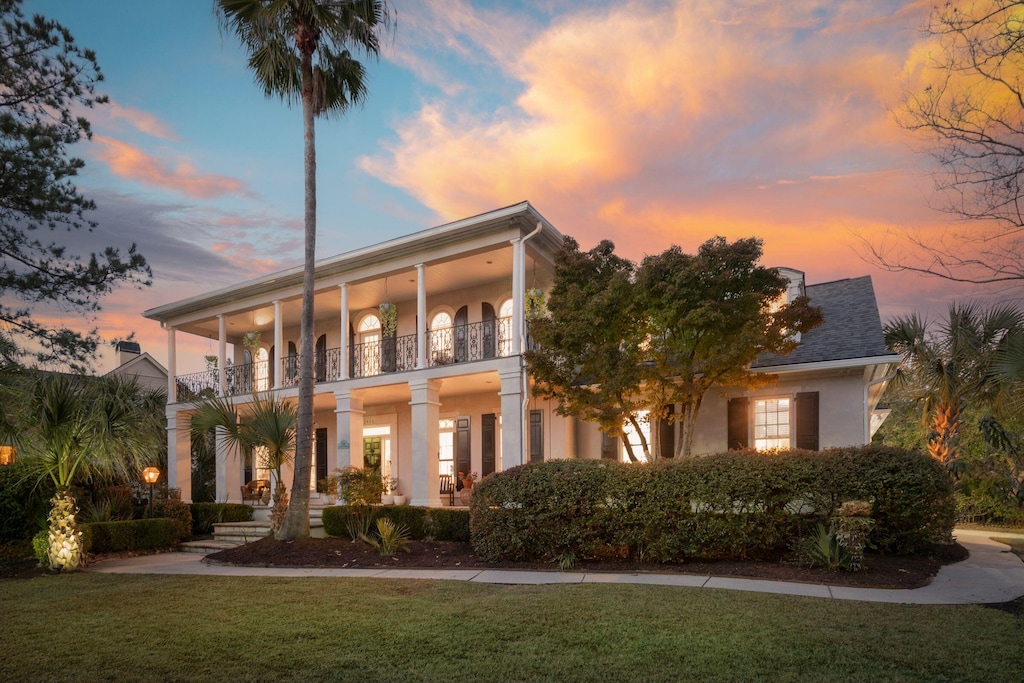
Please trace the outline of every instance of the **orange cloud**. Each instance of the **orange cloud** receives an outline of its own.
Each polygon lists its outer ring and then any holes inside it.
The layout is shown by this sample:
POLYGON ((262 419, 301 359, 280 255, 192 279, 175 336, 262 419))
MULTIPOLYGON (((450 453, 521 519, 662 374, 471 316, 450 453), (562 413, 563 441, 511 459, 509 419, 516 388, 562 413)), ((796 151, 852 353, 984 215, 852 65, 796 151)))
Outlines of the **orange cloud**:
POLYGON ((244 183, 238 179, 216 174, 202 174, 185 161, 174 167, 146 153, 139 148, 109 137, 96 135, 92 139, 101 145, 95 155, 98 160, 107 164, 115 175, 140 182, 163 189, 181 193, 193 199, 211 199, 231 194, 249 194, 244 183))
POLYGON ((157 138, 174 141, 178 139, 169 125, 154 115, 139 109, 111 101, 107 106, 97 109, 98 115, 112 120, 125 122, 140 131, 157 138))

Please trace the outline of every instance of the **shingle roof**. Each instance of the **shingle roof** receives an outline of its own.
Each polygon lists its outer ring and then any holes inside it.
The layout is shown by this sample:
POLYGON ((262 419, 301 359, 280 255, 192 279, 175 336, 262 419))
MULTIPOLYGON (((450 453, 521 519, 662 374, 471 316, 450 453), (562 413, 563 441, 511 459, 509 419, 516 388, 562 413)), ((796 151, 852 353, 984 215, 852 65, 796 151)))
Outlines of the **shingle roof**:
POLYGON ((870 276, 864 276, 806 286, 805 290, 813 305, 821 308, 824 320, 820 326, 802 335, 801 343, 795 351, 787 355, 763 354, 752 366, 757 368, 894 355, 885 347, 880 318, 870 276))

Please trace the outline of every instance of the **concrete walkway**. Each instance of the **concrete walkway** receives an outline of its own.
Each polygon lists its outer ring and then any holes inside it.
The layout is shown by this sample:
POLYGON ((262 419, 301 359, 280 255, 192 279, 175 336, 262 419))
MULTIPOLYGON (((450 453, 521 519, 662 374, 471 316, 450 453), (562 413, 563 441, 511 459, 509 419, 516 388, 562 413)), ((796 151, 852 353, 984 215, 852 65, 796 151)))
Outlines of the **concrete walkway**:
POLYGON ((970 553, 969 560, 943 567, 929 586, 910 590, 872 589, 683 574, 578 572, 472 569, 383 569, 269 568, 230 566, 204 563, 202 555, 175 552, 104 561, 89 567, 90 572, 228 576, 375 578, 397 579, 454 580, 499 584, 619 583, 726 589, 847 600, 915 604, 965 604, 1006 602, 1024 595, 1024 563, 1004 545, 990 540, 992 536, 1012 536, 1024 538, 1024 534, 1007 534, 998 532, 957 530, 954 536, 970 553))

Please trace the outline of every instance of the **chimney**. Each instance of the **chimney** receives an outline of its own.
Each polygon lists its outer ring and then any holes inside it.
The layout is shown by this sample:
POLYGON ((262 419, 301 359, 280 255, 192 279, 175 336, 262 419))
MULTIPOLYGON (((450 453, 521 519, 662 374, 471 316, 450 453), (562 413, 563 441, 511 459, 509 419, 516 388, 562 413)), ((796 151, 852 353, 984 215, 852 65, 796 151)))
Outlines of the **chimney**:
POLYGON ((135 342, 121 341, 114 346, 117 352, 117 358, 118 366, 121 366, 137 357, 141 354, 141 349, 139 343, 135 342))

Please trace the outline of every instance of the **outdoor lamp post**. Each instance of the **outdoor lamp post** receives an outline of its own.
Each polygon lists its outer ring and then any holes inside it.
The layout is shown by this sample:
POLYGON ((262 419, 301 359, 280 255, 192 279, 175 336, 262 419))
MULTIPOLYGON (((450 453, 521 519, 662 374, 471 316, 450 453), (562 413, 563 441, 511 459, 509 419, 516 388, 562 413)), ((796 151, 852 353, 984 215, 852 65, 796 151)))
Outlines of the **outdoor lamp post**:
POLYGON ((145 482, 149 484, 150 489, 149 508, 149 517, 152 518, 153 514, 153 506, 154 484, 158 481, 160 474, 160 470, 153 466, 145 468, 142 472, 142 477, 145 482))

